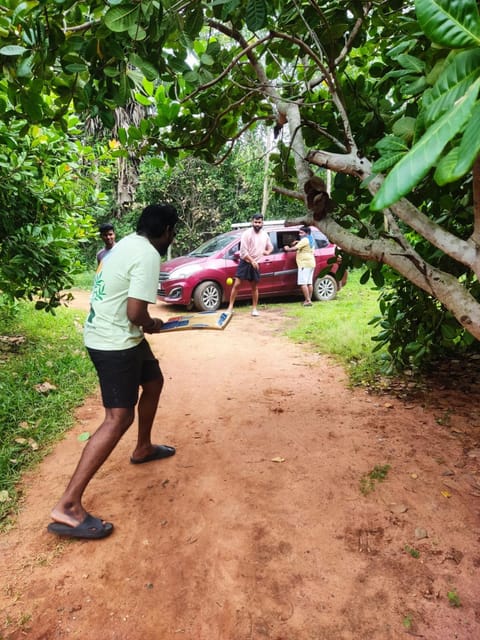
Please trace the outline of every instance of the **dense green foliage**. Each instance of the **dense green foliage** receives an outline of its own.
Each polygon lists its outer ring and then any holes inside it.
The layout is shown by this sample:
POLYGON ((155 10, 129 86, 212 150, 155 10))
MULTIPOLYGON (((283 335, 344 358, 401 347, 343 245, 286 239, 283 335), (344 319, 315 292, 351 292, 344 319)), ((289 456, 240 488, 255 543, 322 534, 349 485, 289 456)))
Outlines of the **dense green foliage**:
POLYGON ((21 121, 14 122, 9 126, 0 122, 0 179, 2 186, 0 194, 0 284, 4 306, 15 300, 37 298, 37 308, 53 309, 62 302, 61 290, 69 286, 73 274, 78 267, 78 244, 85 241, 91 232, 94 214, 101 203, 101 196, 87 171, 94 158, 92 149, 82 144, 77 119, 72 117, 69 121, 69 136, 52 128, 33 126, 21 121))

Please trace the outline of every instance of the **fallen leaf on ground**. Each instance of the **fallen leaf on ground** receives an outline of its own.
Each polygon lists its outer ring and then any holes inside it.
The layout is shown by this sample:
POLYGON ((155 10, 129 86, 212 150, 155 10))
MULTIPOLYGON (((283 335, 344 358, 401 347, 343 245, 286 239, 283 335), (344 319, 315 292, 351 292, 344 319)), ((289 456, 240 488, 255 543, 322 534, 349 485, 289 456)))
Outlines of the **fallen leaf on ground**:
POLYGON ((285 462, 285 458, 281 457, 274 457, 276 458, 272 458, 272 462, 280 463, 285 462))
POLYGON ((46 394, 57 389, 58 388, 47 381, 36 385, 34 385, 34 389, 40 393, 46 394))

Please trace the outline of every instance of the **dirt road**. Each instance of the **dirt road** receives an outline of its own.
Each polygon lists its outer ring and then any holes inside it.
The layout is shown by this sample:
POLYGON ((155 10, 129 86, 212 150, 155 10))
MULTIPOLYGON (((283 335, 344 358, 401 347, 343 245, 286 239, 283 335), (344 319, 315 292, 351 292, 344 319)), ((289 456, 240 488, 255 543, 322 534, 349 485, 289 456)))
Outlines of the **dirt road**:
MULTIPOLYGON (((50 509, 62 492, 84 445, 77 436, 94 431, 104 414, 97 394, 78 410, 77 424, 37 469, 25 478, 25 496, 16 527, 0 538, 0 639, 202 640, 388 640, 412 636, 431 640, 480 639, 480 442, 480 414, 470 399, 437 394, 413 402, 349 389, 343 370, 323 355, 289 342, 281 333, 286 321, 279 307, 269 306, 258 319, 240 310, 225 330, 181 332, 149 338, 167 378, 155 426, 156 441, 177 446, 176 457, 142 466, 128 464, 136 433, 133 426, 88 488, 84 503, 90 512, 114 523, 114 535, 101 541, 65 541, 46 532, 50 509)), ((159 305, 159 316, 170 313, 159 305)), ((320 303, 311 312, 321 313, 320 303)))

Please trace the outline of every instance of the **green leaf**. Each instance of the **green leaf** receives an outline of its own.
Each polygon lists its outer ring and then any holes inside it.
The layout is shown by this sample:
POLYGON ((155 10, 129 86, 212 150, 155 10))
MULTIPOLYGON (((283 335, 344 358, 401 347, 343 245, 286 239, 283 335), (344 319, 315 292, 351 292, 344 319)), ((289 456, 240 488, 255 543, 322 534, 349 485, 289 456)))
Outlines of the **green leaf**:
POLYGON ((415 130, 416 119, 408 116, 401 118, 394 123, 392 129, 394 135, 402 139, 410 141, 413 139, 415 130))
POLYGON ((265 0, 248 0, 246 10, 246 23, 249 30, 254 32, 258 30, 263 28, 266 24, 267 12, 265 0))
POLYGON ((21 78, 32 77, 32 67, 34 59, 34 56, 28 56, 27 58, 23 58, 18 60, 17 67, 17 77, 21 78))
POLYGON ((25 47, 17 45, 7 45, 1 48, 0 49, 0 55, 9 56, 14 56, 21 55, 27 51, 29 50, 25 48, 25 47))
POLYGON ((137 24, 130 26, 128 30, 128 34, 132 39, 133 40, 137 41, 141 41, 145 39, 147 35, 147 34, 144 28, 137 24))
POLYGON ((471 169, 476 159, 480 152, 480 137, 478 133, 480 129, 480 104, 477 103, 472 112, 471 118, 466 127, 459 149, 459 158, 456 166, 454 170, 455 175, 463 176, 471 169))
POLYGON ((387 152, 397 152, 408 151, 408 148, 403 139, 397 136, 388 135, 383 138, 375 144, 375 148, 379 150, 383 154, 387 152))
POLYGON ((455 170, 459 157, 459 147, 454 147, 447 155, 442 158, 438 164, 434 174, 434 178, 438 185, 443 186, 460 178, 461 174, 457 175, 455 170))
POLYGON ((83 442, 88 441, 90 437, 90 433, 88 432, 82 432, 82 433, 78 435, 77 439, 79 440, 77 441, 83 442))
POLYGON ((204 18, 203 17, 203 12, 201 6, 196 6, 188 15, 185 21, 185 30, 188 35, 193 39, 197 37, 203 25, 204 18))
POLYGON ((403 196, 410 192, 423 178, 437 161, 444 147, 458 132, 463 126, 471 114, 473 106, 476 100, 480 85, 480 78, 470 88, 464 97, 459 100, 452 109, 430 127, 410 151, 394 168, 386 178, 369 207, 373 210, 380 210, 396 202, 403 196))
POLYGON ((136 92, 134 95, 135 100, 140 104, 147 107, 151 107, 153 103, 151 98, 149 98, 140 93, 136 92))
POLYGON ((416 0, 415 5, 417 17, 421 27, 429 39, 436 43, 449 48, 465 48, 480 45, 480 19, 476 0, 416 0))
POLYGON ((424 106, 427 107, 425 116, 427 124, 433 122, 444 113, 452 108, 456 101, 463 95, 464 95, 473 82, 480 76, 480 49, 461 52, 452 58, 450 64, 445 67, 438 80, 430 92, 424 97, 424 106))
POLYGON ((78 73, 82 73, 89 70, 86 64, 78 63, 72 63, 65 66, 65 70, 69 72, 74 74, 78 73))
POLYGON ((421 60, 415 57, 408 54, 400 54, 395 60, 405 69, 415 72, 420 73, 424 72, 425 68, 425 63, 421 60))
POLYGON ((370 271, 368 270, 366 270, 361 276, 359 280, 360 284, 362 284, 362 285, 367 283, 370 277, 370 271))
POLYGON ((119 128, 118 131, 118 138, 121 144, 125 146, 127 143, 127 134, 125 128, 119 128))
POLYGON ((230 0, 226 2, 225 2, 222 8, 222 12, 221 17, 222 21, 226 21, 230 15, 231 14, 236 10, 240 3, 240 0, 230 0))
POLYGON ((127 32, 131 27, 135 27, 138 21, 139 13, 139 5, 136 6, 124 6, 114 7, 108 10, 104 17, 105 24, 110 31, 117 32, 127 32))
POLYGON ((118 99, 120 105, 124 105, 129 100, 131 92, 130 91, 130 87, 127 74, 125 71, 120 77, 119 91, 117 99, 118 99))
POLYGON ((146 79, 152 81, 158 78, 158 72, 154 65, 146 61, 133 52, 130 56, 130 60, 131 64, 141 70, 146 79))
POLYGON ((405 156, 406 152, 399 153, 395 153, 390 155, 382 156, 380 159, 376 160, 372 166, 372 171, 375 173, 382 173, 394 166, 396 164, 405 156))

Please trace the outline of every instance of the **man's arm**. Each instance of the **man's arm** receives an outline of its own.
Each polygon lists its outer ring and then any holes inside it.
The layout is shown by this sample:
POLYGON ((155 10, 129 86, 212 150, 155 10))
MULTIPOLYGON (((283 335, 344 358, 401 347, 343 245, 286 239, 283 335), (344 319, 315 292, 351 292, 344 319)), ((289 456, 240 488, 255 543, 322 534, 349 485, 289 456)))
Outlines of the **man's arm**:
POLYGON ((142 327, 144 332, 150 334, 159 332, 164 322, 159 318, 152 318, 148 311, 148 302, 139 299, 128 297, 127 302, 127 314, 128 320, 137 326, 142 327))
POLYGON ((271 254, 274 248, 269 236, 267 232, 266 234, 266 247, 263 253, 264 256, 271 254))

